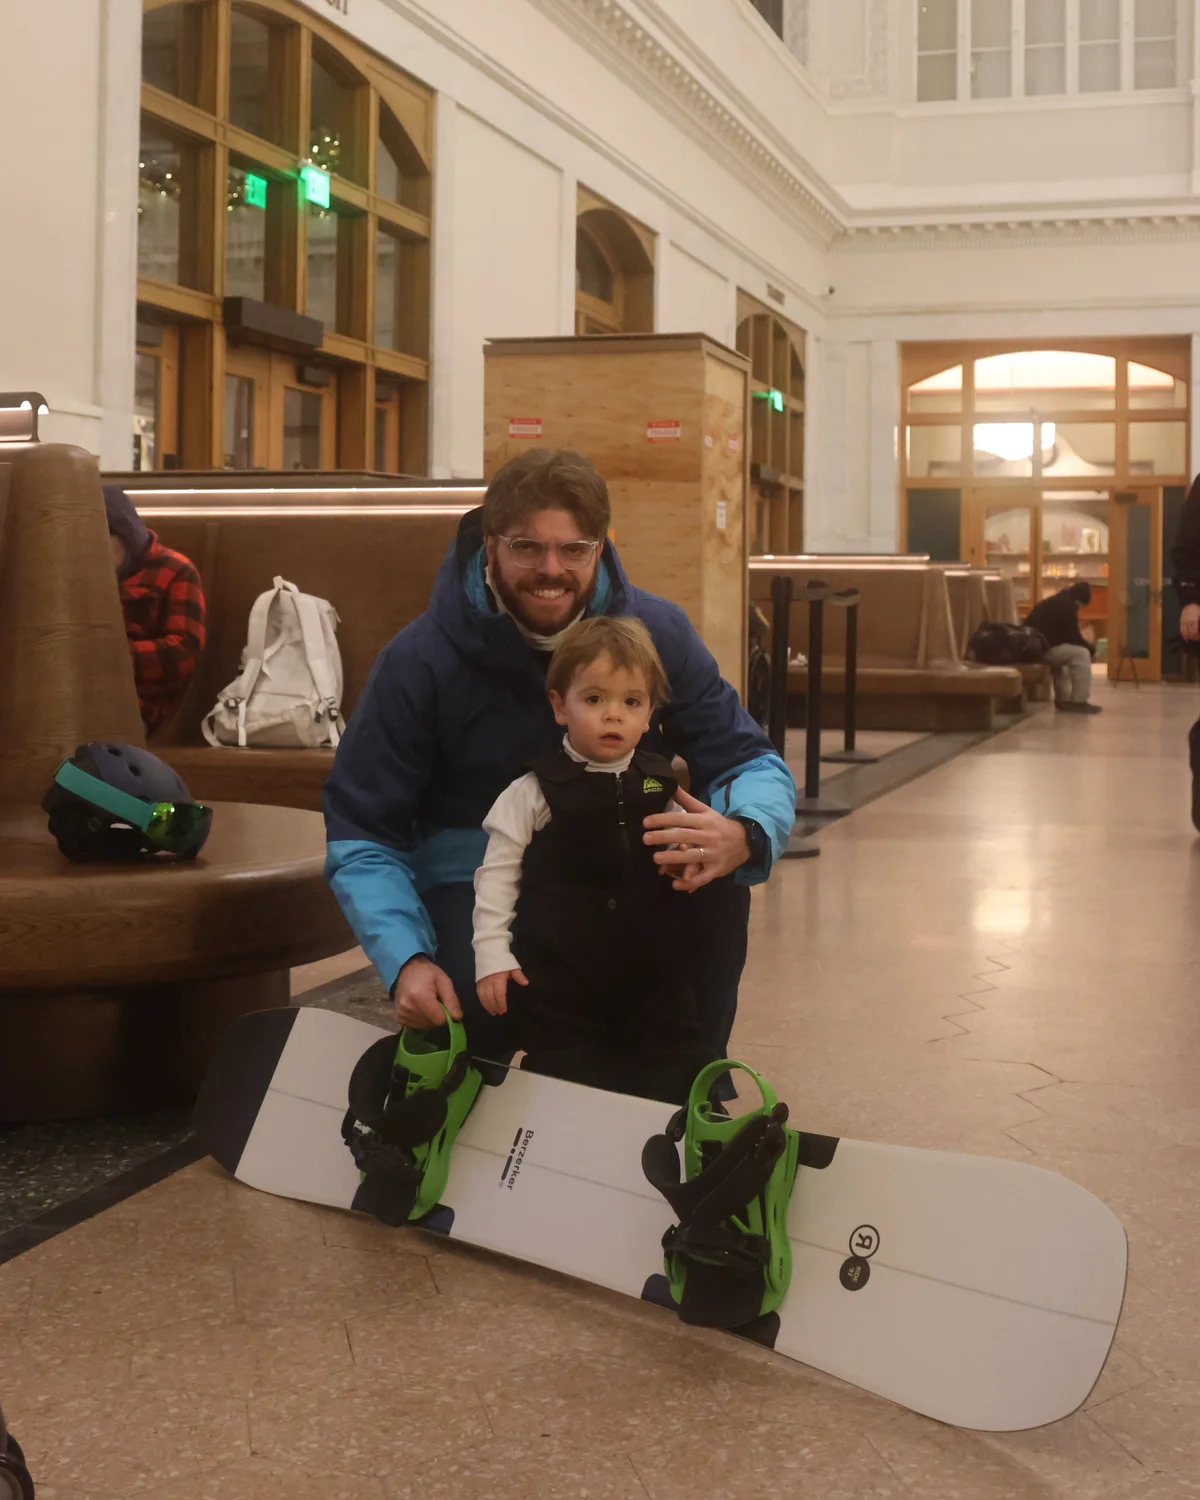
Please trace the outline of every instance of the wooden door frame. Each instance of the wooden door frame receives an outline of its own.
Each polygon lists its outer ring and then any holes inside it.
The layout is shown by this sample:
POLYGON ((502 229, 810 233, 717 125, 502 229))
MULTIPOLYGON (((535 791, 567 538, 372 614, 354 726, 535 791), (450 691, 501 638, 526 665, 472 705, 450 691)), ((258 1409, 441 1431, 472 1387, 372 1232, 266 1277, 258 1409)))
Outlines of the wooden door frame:
POLYGON ((1014 489, 965 488, 961 491, 960 512, 965 559, 972 568, 996 568, 988 562, 984 532, 986 512, 989 507, 1026 508, 1030 511, 1029 598, 1026 613, 1040 600, 1040 567, 1036 565, 1041 551, 1042 527, 1040 492, 1032 488, 1014 489))
MULTIPOLYGON (((254 383, 254 403, 252 419, 251 452, 252 467, 262 469, 270 468, 272 415, 271 396, 271 355, 268 351, 244 345, 229 344, 226 351, 225 374, 253 379, 254 383)), ((225 403, 222 399, 219 416, 222 426, 222 455, 227 451, 224 424, 225 403)))
MULTIPOLYGON (((1125 585, 1128 557, 1127 519, 1130 511, 1140 505, 1148 505, 1150 524, 1150 627, 1148 660, 1135 658, 1139 681, 1160 682, 1162 670, 1162 623, 1163 555, 1162 519, 1163 485, 1132 485, 1110 489, 1109 532, 1109 589, 1110 605, 1108 638, 1107 671, 1110 681, 1117 680, 1125 638, 1127 605, 1125 585), (1117 498, 1128 494, 1136 497, 1133 503, 1117 498)), ((1121 680, 1130 682, 1131 674, 1126 673, 1121 680)))
POLYGON ((299 377, 297 360, 291 356, 271 354, 271 468, 282 470, 284 466, 284 431, 285 393, 288 388, 318 395, 322 398, 319 471, 331 471, 337 467, 337 381, 335 372, 331 371, 333 377, 328 385, 316 385, 305 382, 299 377))

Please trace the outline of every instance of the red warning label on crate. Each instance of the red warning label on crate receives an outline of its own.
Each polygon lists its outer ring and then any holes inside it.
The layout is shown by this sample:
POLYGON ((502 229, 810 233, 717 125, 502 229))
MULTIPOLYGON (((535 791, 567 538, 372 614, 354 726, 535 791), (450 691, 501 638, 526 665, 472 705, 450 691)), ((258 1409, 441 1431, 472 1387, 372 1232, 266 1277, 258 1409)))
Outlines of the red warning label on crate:
POLYGON ((538 417, 509 417, 509 436, 513 438, 540 438, 542 434, 542 419, 538 417))
POLYGON ((677 442, 681 440, 681 422, 677 420, 669 420, 661 419, 650 421, 647 426, 647 438, 649 442, 677 442))

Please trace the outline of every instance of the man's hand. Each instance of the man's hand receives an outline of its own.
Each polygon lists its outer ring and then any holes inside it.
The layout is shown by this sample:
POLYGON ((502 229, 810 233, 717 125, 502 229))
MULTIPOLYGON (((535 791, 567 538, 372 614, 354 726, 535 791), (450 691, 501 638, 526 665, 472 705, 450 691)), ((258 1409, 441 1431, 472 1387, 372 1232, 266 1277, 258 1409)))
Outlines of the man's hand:
POLYGON ((1194 603, 1186 605, 1181 613, 1180 622, 1180 629, 1183 639, 1187 641, 1200 641, 1200 604, 1194 603))
POLYGON ((418 954, 408 960, 400 970, 393 992, 396 1019, 401 1024, 425 1030, 441 1025, 444 1019, 442 1012, 443 1005, 453 1019, 461 1021, 462 1011, 449 975, 424 954, 418 954))
POLYGON ((673 875, 672 888, 690 893, 746 863, 750 853, 746 831, 742 824, 716 811, 680 788, 675 792, 675 799, 685 811, 649 815, 644 820, 646 845, 682 845, 676 849, 663 849, 653 857, 664 875, 673 875))
POLYGON ((507 1013, 507 989, 510 978, 525 987, 530 983, 519 967, 506 971, 500 971, 486 976, 477 982, 477 991, 481 1004, 490 1015, 502 1015, 507 1013))

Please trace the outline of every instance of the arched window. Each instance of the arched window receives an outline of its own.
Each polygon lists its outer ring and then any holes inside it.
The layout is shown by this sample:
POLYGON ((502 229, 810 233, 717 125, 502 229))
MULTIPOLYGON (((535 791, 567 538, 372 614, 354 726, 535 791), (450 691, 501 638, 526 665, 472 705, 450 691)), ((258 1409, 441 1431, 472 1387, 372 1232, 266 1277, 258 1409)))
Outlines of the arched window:
POLYGON ((367 51, 299 0, 145 0, 139 210, 138 450, 155 467, 370 468, 382 457, 390 467, 417 475, 426 471, 432 100, 429 90, 367 51), (386 440, 381 440, 380 407, 387 409, 386 440))
POLYGON ((805 399, 805 332, 739 292, 737 347, 751 362, 751 434, 750 451, 752 492, 751 553, 785 555, 804 551, 803 511, 805 399))
POLYGON ((1149 339, 1093 342, 1074 348, 910 344, 903 349, 904 425, 900 455, 905 497, 903 546, 941 561, 965 561, 1008 578, 1020 617, 1040 599, 1073 581, 1087 580, 1093 596, 1084 616, 1102 649, 1128 638, 1125 612, 1132 591, 1147 591, 1146 618, 1160 619, 1161 550, 1162 512, 1173 491, 1181 498, 1188 479, 1189 340, 1149 339), (1119 583, 1110 602, 1110 571, 1119 583))
POLYGON ((579 335, 653 331, 653 235, 647 228, 581 187, 576 232, 576 331, 579 335))

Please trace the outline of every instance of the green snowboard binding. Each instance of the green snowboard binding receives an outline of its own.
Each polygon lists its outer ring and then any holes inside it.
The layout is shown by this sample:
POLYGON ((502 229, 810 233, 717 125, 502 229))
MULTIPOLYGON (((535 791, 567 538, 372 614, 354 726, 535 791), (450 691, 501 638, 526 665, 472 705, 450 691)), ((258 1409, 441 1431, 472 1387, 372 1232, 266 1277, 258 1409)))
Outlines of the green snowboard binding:
POLYGON ((449 1046, 436 1047, 425 1032, 405 1027, 396 1038, 386 1036, 368 1048, 354 1068, 349 1087, 349 1106, 341 1133, 363 1178, 353 1205, 394 1227, 419 1221, 437 1205, 446 1183, 454 1141, 479 1092, 483 1078, 467 1050, 465 1027, 446 1013, 449 1046))
POLYGON ((738 1329, 778 1309, 791 1278, 791 1252, 785 1221, 797 1167, 800 1140, 797 1131, 786 1127, 787 1106, 778 1103, 770 1086, 752 1068, 724 1059, 708 1065, 694 1080, 687 1103, 670 1121, 665 1134, 652 1136, 642 1151, 644 1175, 677 1214, 679 1222, 664 1234, 665 1266, 671 1294, 684 1323, 738 1329), (750 1074, 763 1100, 758 1110, 736 1119, 715 1115, 707 1095, 716 1079, 735 1068, 750 1074), (678 1142, 683 1139, 685 1180, 681 1181, 678 1142))

